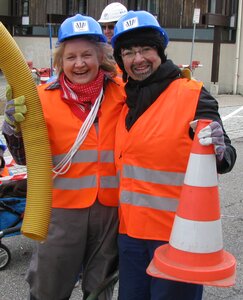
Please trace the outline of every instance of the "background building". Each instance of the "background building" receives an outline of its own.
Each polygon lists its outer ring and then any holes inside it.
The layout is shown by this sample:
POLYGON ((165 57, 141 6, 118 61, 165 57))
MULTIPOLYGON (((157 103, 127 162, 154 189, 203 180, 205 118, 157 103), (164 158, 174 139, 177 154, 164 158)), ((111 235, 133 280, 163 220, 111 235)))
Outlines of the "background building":
MULTIPOLYGON (((243 94, 243 66, 241 62, 243 58, 242 30, 242 0, 129 0, 119 1, 130 10, 147 10, 156 16, 161 26, 165 28, 170 38, 167 54, 178 65, 190 64, 192 60, 199 61, 202 66, 194 70, 194 77, 204 81, 206 87, 213 93, 232 93, 243 94), (200 9, 200 14, 195 16, 195 9, 200 9)), ((38 68, 50 66, 52 52, 55 45, 57 33, 60 23, 67 17, 78 13, 90 15, 98 20, 103 9, 108 4, 116 1, 72 0, 0 0, 0 20, 13 36, 27 60, 32 61, 34 66, 38 68)))

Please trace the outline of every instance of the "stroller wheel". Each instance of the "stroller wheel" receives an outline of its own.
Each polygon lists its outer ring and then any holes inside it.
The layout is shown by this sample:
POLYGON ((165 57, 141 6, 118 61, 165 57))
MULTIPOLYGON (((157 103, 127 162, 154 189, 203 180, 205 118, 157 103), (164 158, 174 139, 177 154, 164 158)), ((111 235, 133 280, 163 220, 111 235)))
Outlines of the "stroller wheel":
POLYGON ((11 254, 9 250, 4 244, 0 244, 0 270, 3 270, 9 263, 11 259, 11 254))

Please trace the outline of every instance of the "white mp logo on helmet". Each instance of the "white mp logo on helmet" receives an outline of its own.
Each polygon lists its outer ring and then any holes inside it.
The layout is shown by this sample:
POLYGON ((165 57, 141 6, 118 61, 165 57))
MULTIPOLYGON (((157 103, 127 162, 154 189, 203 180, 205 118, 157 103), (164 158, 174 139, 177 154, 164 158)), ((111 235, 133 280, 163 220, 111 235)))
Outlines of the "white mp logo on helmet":
POLYGON ((129 30, 127 29, 135 28, 139 26, 138 18, 136 17, 129 19, 123 22, 123 26, 124 30, 129 30))
POLYGON ((88 22, 86 21, 77 21, 72 23, 73 27, 73 31, 76 32, 85 32, 89 31, 89 29, 88 22))

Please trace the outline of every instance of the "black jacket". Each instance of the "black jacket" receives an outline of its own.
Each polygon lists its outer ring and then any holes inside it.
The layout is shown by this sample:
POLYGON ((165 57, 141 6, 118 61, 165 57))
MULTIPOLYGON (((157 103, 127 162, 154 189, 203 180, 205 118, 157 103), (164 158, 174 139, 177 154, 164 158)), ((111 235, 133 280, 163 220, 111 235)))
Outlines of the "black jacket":
MULTIPOLYGON (((129 109, 126 119, 126 127, 128 131, 140 116, 155 102, 159 95, 165 91, 170 84, 175 80, 177 80, 182 77, 181 71, 171 60, 167 60, 163 63, 162 63, 156 71, 148 77, 142 81, 136 81, 129 77, 125 87, 127 98, 126 103, 129 109)), ((221 118, 218 111, 218 101, 202 86, 198 101, 198 105, 195 113, 194 120, 201 119, 210 119, 220 123, 224 131, 224 141, 226 146, 226 150, 224 154, 223 160, 219 161, 217 159, 217 170, 220 174, 230 172, 236 162, 236 150, 231 144, 230 138, 229 138, 224 129, 221 118)), ((193 140, 194 133, 190 129, 189 134, 193 140)))

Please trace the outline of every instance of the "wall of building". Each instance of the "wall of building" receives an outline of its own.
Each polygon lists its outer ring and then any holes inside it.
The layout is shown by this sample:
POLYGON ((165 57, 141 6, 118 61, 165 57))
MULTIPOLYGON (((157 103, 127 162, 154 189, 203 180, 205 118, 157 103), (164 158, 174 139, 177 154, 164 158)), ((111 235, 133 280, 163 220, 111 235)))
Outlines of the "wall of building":
MULTIPOLYGON (((33 62, 33 66, 37 68, 43 68, 50 67, 50 56, 51 58, 50 42, 49 38, 45 37, 14 37, 14 39, 22 52, 26 60, 31 61, 33 62)), ((53 47, 52 52, 54 51, 57 39, 53 37, 52 42, 53 47)))
MULTIPOLYGON (((240 29, 239 47, 239 53, 238 62, 239 66, 237 80, 238 80, 237 89, 237 93, 242 94, 243 96, 243 8, 242 6, 241 17, 241 24, 239 24, 238 29, 238 33, 240 29)), ((235 75, 235 72, 234 73, 235 75)))
POLYGON ((8 15, 9 13, 9 4, 8 2, 10 1, 6 0, 1 0, 0 3, 1 4, 0 7, 0 15, 8 15))
MULTIPOLYGON (((218 92, 222 94, 225 93, 232 93, 233 89, 233 76, 235 63, 234 58, 235 49, 235 45, 229 44, 221 44, 220 59, 219 77, 218 88, 218 92)), ((194 70, 193 75, 195 78, 203 81, 205 86, 209 91, 213 92, 213 85, 211 82, 211 73, 212 61, 213 45, 212 43, 195 43, 193 51, 193 59, 201 62, 202 66, 194 70)), ((191 55, 192 45, 191 43, 181 42, 170 42, 167 51, 167 57, 172 59, 176 64, 189 64, 191 55)))
MULTIPOLYGON (((239 69, 238 74, 237 78, 238 76, 237 92, 238 93, 242 95, 243 95, 243 44, 241 47, 239 58, 239 69)), ((243 39, 243 35, 242 33, 242 37, 241 41, 243 39)))
MULTIPOLYGON (((49 38, 43 37, 13 37, 27 60, 33 61, 33 67, 39 68, 50 67, 50 45, 49 38)), ((236 56, 236 49, 235 44, 221 44, 219 79, 217 90, 219 94, 229 93, 233 93, 233 87, 235 70, 236 56)), ((194 43, 193 60, 198 60, 203 66, 196 69, 193 74, 196 79, 203 81, 206 88, 214 94, 214 86, 211 82, 212 53, 213 47, 212 43, 194 43)), ((168 46, 167 51, 167 57, 173 60, 177 64, 189 64, 190 62, 192 43, 190 42, 175 42, 171 41, 168 46)), ((243 94, 243 82, 242 78, 243 70, 243 66, 239 65, 239 72, 237 93, 243 94)), ((53 38, 53 49, 56 42, 56 38, 53 38)), ((241 57, 243 57, 243 46, 241 52, 241 57)))

